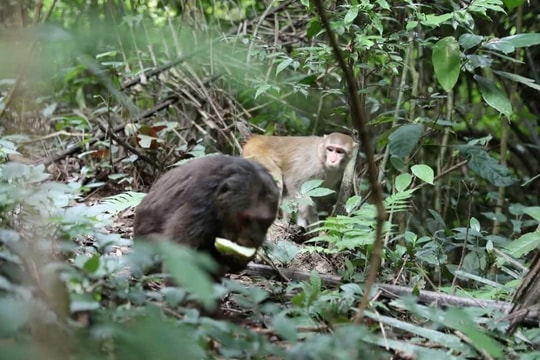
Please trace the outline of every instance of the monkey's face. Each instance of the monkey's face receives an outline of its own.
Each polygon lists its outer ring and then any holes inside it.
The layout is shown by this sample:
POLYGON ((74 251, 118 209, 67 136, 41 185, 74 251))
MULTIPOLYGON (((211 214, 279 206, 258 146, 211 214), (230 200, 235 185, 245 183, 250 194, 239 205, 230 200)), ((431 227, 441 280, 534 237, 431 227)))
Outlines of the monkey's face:
POLYGON ((257 172, 248 177, 243 174, 234 174, 224 181, 219 188, 216 202, 217 206, 217 216, 221 231, 220 236, 246 247, 257 248, 264 242, 267 230, 274 220, 278 210, 279 192, 275 183, 267 172, 262 168, 257 172))
POLYGON ((325 149, 326 160, 325 161, 325 167, 329 170, 339 170, 343 169, 347 162, 347 150, 343 147, 335 145, 327 145, 325 149))

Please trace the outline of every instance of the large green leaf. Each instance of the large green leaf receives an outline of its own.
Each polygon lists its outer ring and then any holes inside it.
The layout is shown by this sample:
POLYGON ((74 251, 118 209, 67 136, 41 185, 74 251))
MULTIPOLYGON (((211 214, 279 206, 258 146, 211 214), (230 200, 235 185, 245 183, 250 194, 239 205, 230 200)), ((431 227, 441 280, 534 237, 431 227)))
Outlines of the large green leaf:
POLYGON ((508 186, 514 183, 515 179, 511 175, 508 168, 498 163, 496 159, 492 158, 486 151, 481 148, 469 145, 463 145, 456 147, 460 152, 468 158, 468 166, 480 176, 492 184, 498 186, 508 186))
POLYGON ((494 82, 488 79, 478 75, 475 75, 474 78, 477 82, 480 88, 481 93, 483 98, 486 103, 495 109, 502 114, 509 118, 512 113, 512 106, 505 92, 498 87, 494 82))
POLYGON ((391 134, 389 136, 389 141, 388 143, 390 154, 399 158, 402 159, 411 154, 411 153, 417 145, 418 142, 423 132, 423 125, 419 124, 408 124, 399 127, 391 134))
POLYGON ((520 258, 525 255, 534 250, 538 249, 540 246, 540 231, 536 231, 528 233, 522 235, 517 239, 509 243, 505 248, 511 256, 516 258, 520 258))
POLYGON ((437 80, 443 89, 447 92, 451 90, 455 85, 459 77, 460 71, 460 51, 458 42, 452 35, 447 37, 443 38, 436 43, 433 49, 432 60, 437 80))
POLYGON ((527 47, 540 44, 540 33, 526 33, 522 34, 518 34, 502 38, 501 40, 507 41, 511 43, 512 43, 513 46, 518 47, 527 47))

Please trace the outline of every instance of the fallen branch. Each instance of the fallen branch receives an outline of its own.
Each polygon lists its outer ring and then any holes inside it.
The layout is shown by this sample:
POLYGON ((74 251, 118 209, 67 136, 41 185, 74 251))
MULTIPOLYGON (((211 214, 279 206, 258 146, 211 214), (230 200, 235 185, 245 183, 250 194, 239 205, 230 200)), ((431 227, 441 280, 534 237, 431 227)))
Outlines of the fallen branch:
MULTIPOLYGON (((419 290, 419 294, 413 294, 413 289, 402 286, 377 283, 374 285, 380 290, 383 297, 391 299, 396 299, 402 296, 406 296, 415 295, 420 303, 427 304, 436 304, 442 306, 450 305, 460 307, 479 307, 483 308, 496 309, 506 313, 511 309, 512 304, 508 302, 495 301, 491 300, 483 300, 468 298, 430 291, 424 290, 419 290)), ((260 264, 250 263, 244 272, 250 275, 258 275, 267 278, 278 276, 280 275, 269 266, 260 264)), ((290 279, 305 281, 309 281, 311 274, 308 272, 283 268, 279 270, 290 279)), ((339 276, 333 275, 320 274, 321 281, 328 287, 336 287, 344 283, 343 279, 339 276)), ((527 319, 533 321, 535 319, 527 319)))

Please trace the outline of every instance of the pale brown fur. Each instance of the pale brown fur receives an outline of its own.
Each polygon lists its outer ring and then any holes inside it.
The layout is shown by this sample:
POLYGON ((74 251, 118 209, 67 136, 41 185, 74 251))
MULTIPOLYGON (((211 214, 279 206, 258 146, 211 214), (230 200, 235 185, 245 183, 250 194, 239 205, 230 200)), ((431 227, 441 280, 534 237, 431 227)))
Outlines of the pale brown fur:
MULTIPOLYGON (((251 137, 246 143, 243 149, 242 156, 257 161, 265 167, 276 181, 283 197, 289 197, 297 195, 302 184, 309 180, 320 179, 324 181, 321 186, 336 190, 342 178, 344 170, 354 145, 354 141, 350 136, 339 133, 332 133, 322 137, 312 136, 268 136, 256 135, 251 137)), ((296 224, 304 227, 318 220, 317 209, 312 206, 300 206, 296 224)))

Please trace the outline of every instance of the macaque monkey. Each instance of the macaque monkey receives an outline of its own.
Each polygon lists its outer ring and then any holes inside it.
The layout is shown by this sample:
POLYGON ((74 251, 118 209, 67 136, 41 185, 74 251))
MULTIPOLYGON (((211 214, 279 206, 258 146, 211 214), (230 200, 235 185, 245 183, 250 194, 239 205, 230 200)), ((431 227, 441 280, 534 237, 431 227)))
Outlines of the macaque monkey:
MULTIPOLYGON (((252 159, 262 164, 276 181, 280 190, 281 197, 293 197, 298 194, 301 186, 304 182, 314 179, 320 179, 324 181, 322 186, 330 189, 337 190, 343 176, 343 172, 350 157, 355 142, 350 136, 335 132, 322 137, 312 136, 266 136, 256 135, 251 137, 244 146, 242 156, 248 159, 252 159)), ((306 205, 300 205, 298 210, 297 225, 305 227, 319 220, 316 206, 306 205)), ((315 199, 316 203, 320 204, 322 199, 315 199)))
POLYGON ((242 270, 254 256, 247 258, 225 255, 216 249, 216 238, 224 238, 242 246, 250 248, 258 248, 264 241, 268 227, 273 223, 278 209, 279 191, 273 179, 261 165, 243 158, 224 155, 214 155, 191 160, 168 172, 158 179, 136 209, 134 228, 134 238, 154 240, 167 239, 209 253, 221 267, 219 276, 230 271, 234 272, 242 270))

